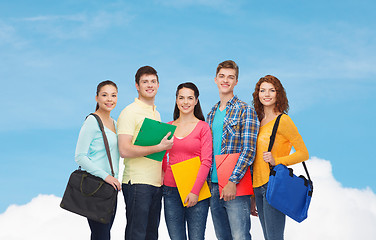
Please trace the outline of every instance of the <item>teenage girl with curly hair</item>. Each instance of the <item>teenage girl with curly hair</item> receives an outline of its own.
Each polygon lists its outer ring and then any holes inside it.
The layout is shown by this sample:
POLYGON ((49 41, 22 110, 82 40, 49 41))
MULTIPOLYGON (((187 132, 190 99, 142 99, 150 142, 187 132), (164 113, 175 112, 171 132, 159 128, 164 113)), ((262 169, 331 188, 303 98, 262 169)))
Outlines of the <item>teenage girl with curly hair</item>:
POLYGON ((274 166, 278 164, 289 165, 295 164, 309 159, 309 154, 301 136, 292 120, 287 114, 289 107, 288 101, 285 90, 278 78, 271 75, 267 75, 264 77, 260 78, 256 85, 253 95, 253 103, 260 122, 260 128, 257 140, 257 146, 256 157, 253 166, 253 185, 255 194, 257 210, 263 231, 265 240, 280 240, 284 239, 285 218, 285 214, 276 209, 269 204, 266 199, 266 192, 268 185, 270 169, 269 165, 274 166), (276 136, 272 151, 268 152, 269 141, 276 118, 282 114, 276 136), (294 147, 295 152, 290 155, 291 147, 294 147))

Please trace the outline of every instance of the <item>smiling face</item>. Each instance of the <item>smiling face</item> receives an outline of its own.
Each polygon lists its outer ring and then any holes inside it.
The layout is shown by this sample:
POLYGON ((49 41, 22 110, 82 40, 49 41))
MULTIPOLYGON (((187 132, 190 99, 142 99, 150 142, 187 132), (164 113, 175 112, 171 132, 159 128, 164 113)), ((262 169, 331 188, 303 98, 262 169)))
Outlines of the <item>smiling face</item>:
POLYGON ((145 74, 141 76, 138 85, 136 82, 136 88, 139 94, 139 96, 140 100, 145 99, 145 100, 149 100, 154 99, 157 93, 159 87, 159 83, 156 75, 152 74, 145 74))
POLYGON ((259 99, 261 103, 264 107, 274 107, 276 103, 277 97, 277 93, 275 88, 273 84, 267 82, 263 82, 262 84, 261 82, 259 93, 259 99))
POLYGON ((117 95, 118 93, 116 87, 115 87, 112 85, 104 85, 100 90, 98 93, 97 97, 96 95, 96 100, 98 104, 100 110, 109 112, 114 109, 117 103, 117 95))
POLYGON ((176 100, 176 104, 180 112, 180 114, 193 114, 194 110, 195 107, 198 101, 196 98, 192 89, 182 87, 179 91, 176 100))
POLYGON ((229 94, 233 94, 234 88, 237 84, 238 80, 236 77, 236 73, 235 69, 227 68, 221 68, 215 78, 215 83, 217 84, 219 91, 219 93, 225 95, 229 94))

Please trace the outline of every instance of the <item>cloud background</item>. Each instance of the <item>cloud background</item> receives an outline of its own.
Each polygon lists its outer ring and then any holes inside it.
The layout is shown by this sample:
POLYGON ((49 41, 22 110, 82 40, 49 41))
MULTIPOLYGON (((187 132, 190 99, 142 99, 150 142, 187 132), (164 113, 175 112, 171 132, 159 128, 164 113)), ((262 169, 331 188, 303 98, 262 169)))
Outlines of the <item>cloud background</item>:
MULTIPOLYGON (((88 235, 88 229, 84 220, 71 214, 62 212, 57 205, 63 193, 70 174, 77 166, 74 160, 74 152, 79 130, 86 115, 94 111, 96 84, 107 79, 115 81, 119 88, 118 104, 111 115, 116 119, 124 107, 133 101, 137 94, 134 84, 134 75, 139 66, 150 65, 157 68, 161 82, 156 102, 163 121, 172 120, 175 87, 181 82, 192 81, 200 88, 200 101, 205 115, 219 98, 213 79, 218 62, 228 59, 234 59, 240 66, 239 82, 234 92, 244 101, 251 104, 251 94, 258 78, 272 73, 281 80, 287 92, 290 105, 289 113, 305 142, 310 154, 329 161, 312 159, 309 164, 321 166, 313 169, 311 175, 315 182, 315 191, 309 219, 301 224, 288 223, 286 237, 293 239, 311 237, 329 239, 367 239, 376 235, 369 225, 375 222, 375 199, 376 183, 373 179, 376 162, 372 152, 374 145, 376 111, 373 103, 376 84, 376 24, 374 16, 375 2, 370 0, 358 1, 345 0, 298 2, 290 0, 265 2, 238 0, 231 1, 195 0, 152 0, 147 2, 114 0, 104 1, 94 0, 36 1, 0 1, 0 62, 1 100, 2 105, 0 123, 0 182, 5 183, 0 185, 0 223, 7 231, 1 232, 0 239, 24 239, 28 231, 43 239, 51 236, 62 237, 70 233, 62 228, 79 227, 71 233, 88 235)), ((122 234, 121 225, 115 234, 122 234)))
MULTIPOLYGON (((376 232, 374 225, 376 221, 376 195, 369 189, 362 190, 344 187, 332 176, 332 167, 329 161, 313 157, 307 163, 310 175, 314 176, 314 192, 307 219, 301 223, 297 223, 289 218, 287 220, 285 235, 285 239, 298 240, 336 239, 349 240, 357 239, 370 240, 375 238, 376 232)), ((52 239, 89 239, 90 231, 86 219, 59 208, 61 198, 53 195, 39 195, 30 202, 22 206, 12 205, 0 216, 0 225, 4 227, 0 234, 0 238, 10 240, 33 239, 43 240, 52 239)), ((125 215, 123 196, 120 192, 116 218, 112 230, 112 240, 124 239, 125 215)), ((263 239, 261 227, 258 218, 252 217, 252 227, 251 232, 254 239, 263 239)), ((214 228, 209 214, 206 233, 206 239, 215 239, 214 228)), ((169 239, 162 212, 160 228, 160 239, 169 239)), ((303 167, 298 164, 293 167, 296 175, 304 174, 303 167)))

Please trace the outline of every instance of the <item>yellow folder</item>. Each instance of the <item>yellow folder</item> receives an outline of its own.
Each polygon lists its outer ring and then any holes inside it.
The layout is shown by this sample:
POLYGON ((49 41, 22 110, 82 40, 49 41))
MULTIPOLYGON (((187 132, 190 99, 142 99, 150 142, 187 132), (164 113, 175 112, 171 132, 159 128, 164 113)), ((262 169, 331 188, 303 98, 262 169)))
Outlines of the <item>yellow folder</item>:
MULTIPOLYGON (((182 162, 171 165, 171 167, 173 174, 183 205, 188 206, 184 202, 187 196, 191 191, 193 187, 197 177, 201 163, 199 156, 186 160, 182 162)), ((211 197, 210 191, 207 182, 205 181, 200 191, 198 201, 204 200, 205 199, 211 197)))

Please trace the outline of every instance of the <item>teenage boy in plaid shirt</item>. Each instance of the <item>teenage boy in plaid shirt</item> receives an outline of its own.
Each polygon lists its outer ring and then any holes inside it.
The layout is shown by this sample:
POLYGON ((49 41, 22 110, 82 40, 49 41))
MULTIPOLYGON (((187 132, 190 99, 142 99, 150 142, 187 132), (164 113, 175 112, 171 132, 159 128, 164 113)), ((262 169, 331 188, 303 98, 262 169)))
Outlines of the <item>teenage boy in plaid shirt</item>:
POLYGON ((253 162, 256 151, 256 140, 259 127, 259 123, 255 110, 234 95, 234 88, 238 82, 238 77, 239 69, 237 65, 234 61, 228 60, 219 64, 217 68, 215 80, 219 91, 220 100, 211 110, 207 117, 207 121, 211 128, 213 136, 213 155, 237 153, 241 153, 237 163, 227 183, 219 196, 218 179, 216 168, 215 158, 213 157, 213 164, 210 175, 211 196, 210 205, 211 213, 215 230, 216 236, 219 240, 238 239, 246 240, 251 239, 250 228, 251 200, 250 196, 236 196, 236 185, 243 177, 246 171, 249 171, 249 167, 253 162))

